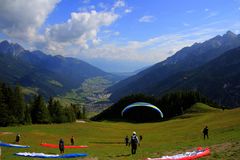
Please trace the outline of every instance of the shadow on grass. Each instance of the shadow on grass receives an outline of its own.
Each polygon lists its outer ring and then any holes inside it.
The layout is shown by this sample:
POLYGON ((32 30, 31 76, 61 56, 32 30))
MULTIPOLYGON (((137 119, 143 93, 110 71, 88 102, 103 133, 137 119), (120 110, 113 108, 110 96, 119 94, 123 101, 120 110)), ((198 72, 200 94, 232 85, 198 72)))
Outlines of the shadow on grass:
POLYGON ((125 144, 125 142, 103 142, 99 141, 101 142, 90 142, 88 143, 99 144, 125 144))
POLYGON ((112 156, 108 156, 109 158, 120 157, 128 157, 132 155, 130 154, 119 154, 121 155, 112 156))

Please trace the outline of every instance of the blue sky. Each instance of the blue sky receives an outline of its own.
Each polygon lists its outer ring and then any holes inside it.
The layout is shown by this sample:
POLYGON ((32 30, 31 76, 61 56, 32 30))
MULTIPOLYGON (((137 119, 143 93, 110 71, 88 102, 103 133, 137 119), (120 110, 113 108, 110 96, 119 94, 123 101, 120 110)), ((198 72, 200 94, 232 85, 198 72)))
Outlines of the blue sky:
POLYGON ((19 0, 15 1, 9 0, 0 0, 1 3, 0 8, 0 40, 5 39, 19 43, 29 50, 39 49, 48 54, 56 55, 59 54, 70 57, 75 57, 86 61, 109 72, 127 72, 136 70, 143 67, 148 66, 161 61, 172 55, 177 51, 185 46, 189 46, 196 42, 202 42, 217 35, 221 35, 230 30, 237 34, 240 32, 240 0, 114 0, 36 0, 32 1, 26 0, 19 0))

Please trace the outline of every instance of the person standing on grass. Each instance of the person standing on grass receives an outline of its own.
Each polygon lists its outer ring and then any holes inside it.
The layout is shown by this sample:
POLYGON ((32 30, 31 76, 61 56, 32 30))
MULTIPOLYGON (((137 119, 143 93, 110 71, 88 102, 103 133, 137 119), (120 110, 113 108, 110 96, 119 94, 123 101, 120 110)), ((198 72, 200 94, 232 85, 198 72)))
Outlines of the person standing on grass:
POLYGON ((131 137, 130 143, 131 147, 131 152, 132 154, 136 154, 137 146, 140 145, 138 138, 135 131, 134 131, 132 136, 131 137))
POLYGON ((203 129, 204 141, 207 136, 207 140, 209 138, 208 135, 208 126, 207 126, 203 129))
POLYGON ((125 138, 125 143, 127 147, 129 143, 129 139, 127 135, 125 138))
POLYGON ((20 140, 20 135, 21 134, 17 133, 15 141, 18 145, 20 140))
POLYGON ((60 154, 63 154, 64 152, 64 142, 62 138, 59 140, 59 146, 60 154))
POLYGON ((74 137, 72 136, 70 140, 71 141, 71 145, 74 145, 74 137))

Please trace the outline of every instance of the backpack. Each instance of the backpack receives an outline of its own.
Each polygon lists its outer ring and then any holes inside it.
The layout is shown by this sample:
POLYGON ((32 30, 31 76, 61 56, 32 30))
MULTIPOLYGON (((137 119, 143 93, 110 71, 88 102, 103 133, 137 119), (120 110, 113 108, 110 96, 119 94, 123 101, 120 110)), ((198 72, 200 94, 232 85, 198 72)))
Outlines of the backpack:
POLYGON ((138 142, 137 137, 136 136, 132 136, 131 139, 131 143, 133 144, 137 144, 138 142))

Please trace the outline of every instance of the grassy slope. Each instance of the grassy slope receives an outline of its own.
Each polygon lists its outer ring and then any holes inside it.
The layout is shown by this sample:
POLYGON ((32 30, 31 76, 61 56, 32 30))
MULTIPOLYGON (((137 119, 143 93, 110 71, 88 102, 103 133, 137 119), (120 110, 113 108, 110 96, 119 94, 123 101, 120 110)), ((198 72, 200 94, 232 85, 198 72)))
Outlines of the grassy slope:
POLYGON ((190 113, 199 113, 210 112, 219 110, 219 109, 211 107, 208 106, 208 105, 201 103, 197 103, 195 104, 185 112, 190 113))
MULTIPOLYGON (((135 124, 127 123, 97 122, 78 123, 53 125, 37 125, 14 127, 0 128, 0 131, 14 132, 14 134, 2 135, 0 133, 0 140, 7 142, 12 142, 15 138, 15 134, 18 132, 22 134, 22 144, 28 144, 32 146, 28 151, 33 152, 58 153, 57 149, 42 148, 38 144, 42 142, 57 143, 60 137, 64 138, 66 144, 70 142, 70 137, 73 135, 76 139, 76 144, 81 145, 85 144, 90 146, 88 149, 80 149, 66 150, 66 153, 80 152, 85 152, 89 154, 89 157, 84 160, 125 160, 144 159, 147 157, 159 157, 163 155, 170 155, 193 149, 199 146, 209 146, 212 151, 212 155, 206 159, 212 160, 219 159, 229 160, 240 159, 240 109, 235 109, 233 110, 217 110, 205 113, 197 113, 193 116, 182 117, 164 122, 156 123, 135 124), (123 141, 124 137, 131 134, 133 130, 137 132, 138 135, 143 134, 143 141, 135 156, 130 155, 130 148, 118 143, 123 141), (201 132, 205 125, 208 125, 210 139, 204 141, 201 132)), ((12 153, 21 151, 25 151, 25 149, 20 149, 2 148, 3 155, 2 159, 7 160, 25 160, 26 158, 13 156, 12 153)))

